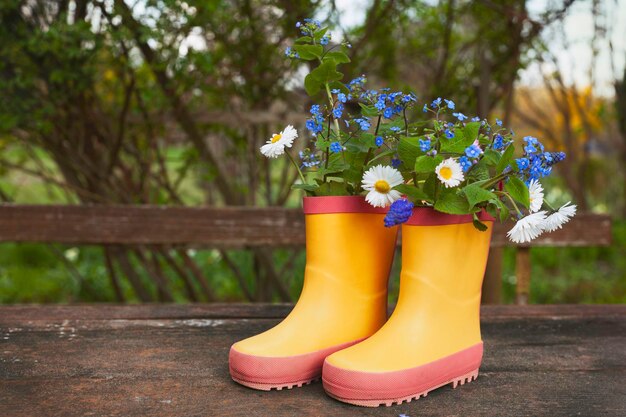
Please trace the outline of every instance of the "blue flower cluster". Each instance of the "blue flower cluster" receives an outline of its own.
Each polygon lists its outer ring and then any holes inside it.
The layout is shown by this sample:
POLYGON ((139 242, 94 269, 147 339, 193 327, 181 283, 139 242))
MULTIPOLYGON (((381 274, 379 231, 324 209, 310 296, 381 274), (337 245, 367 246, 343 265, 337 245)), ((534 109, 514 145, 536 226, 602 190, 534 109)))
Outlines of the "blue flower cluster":
POLYGON ((344 106, 341 102, 337 104, 337 105, 333 110, 333 117, 337 119, 340 119, 342 116, 344 108, 344 106))
POLYGON ((382 136, 378 136, 375 138, 375 142, 376 146, 380 147, 381 146, 384 144, 384 140, 382 136))
POLYGON ((313 152, 312 154, 309 149, 305 149, 305 150, 299 152, 299 156, 302 161, 301 168, 311 168, 319 165, 321 162, 316 156, 313 152))
POLYGON ((504 140, 502 135, 498 133, 494 137, 494 139, 491 147, 495 150, 500 150, 504 148, 505 148, 504 140))
POLYGON ((545 152, 544 146, 538 139, 531 136, 527 136, 523 138, 525 143, 524 150, 524 156, 515 160, 521 177, 528 182, 547 176, 551 173, 553 165, 565 159, 565 152, 545 152))
POLYGON ((470 158, 477 158, 482 154, 482 150, 478 145, 474 144, 472 145, 471 145, 465 149, 465 155, 470 158))
POLYGON ((473 165, 473 161, 471 160, 466 156, 462 156, 459 158, 459 162, 462 168, 463 172, 467 172, 473 165))
POLYGON ((313 19, 309 18, 305 18, 302 22, 297 22, 295 27, 300 29, 302 34, 305 35, 313 35, 313 33, 317 30, 321 28, 321 22, 318 20, 313 19))
POLYGON ((366 84, 366 80, 365 76, 360 76, 350 81, 348 85, 348 88, 351 92, 363 89, 365 82, 366 84))
POLYGON ((342 145, 338 142, 335 142, 331 143, 329 148, 330 152, 334 153, 338 153, 342 151, 343 149, 342 145))
POLYGON ((463 122, 465 120, 469 118, 462 113, 458 112, 455 113, 453 113, 451 114, 459 120, 459 121, 463 122))
POLYGON ((406 222, 410 217, 412 213, 414 205, 412 202, 406 199, 399 199, 392 203, 384 219, 384 223, 385 227, 390 227, 398 225, 406 222))
POLYGON ((334 90, 331 90, 331 93, 336 95, 337 101, 341 103, 346 103, 347 101, 352 99, 352 96, 350 95, 346 96, 346 94, 342 93, 341 90, 336 89, 332 89, 334 90))
POLYGON ((403 112, 407 107, 412 105, 417 101, 417 97, 413 93, 407 94, 400 92, 389 93, 389 89, 386 88, 379 91, 373 90, 367 90, 362 92, 360 96, 361 100, 372 103, 379 114, 382 114, 386 119, 390 119, 394 116, 403 112))
MULTIPOLYGON (((441 106, 442 102, 446 104, 444 105, 449 109, 454 110, 455 108, 455 103, 451 100, 445 99, 441 99, 443 98, 439 97, 434 100, 431 103, 430 107, 434 109, 439 109, 441 106)), ((424 109, 424 112, 428 110, 425 104, 423 111, 424 109)))
POLYGON ((321 112, 319 105, 316 104, 311 107, 310 111, 312 118, 306 120, 305 124, 306 128, 310 131, 313 136, 317 136, 317 134, 323 131, 324 127, 324 117, 321 112))
POLYGON ((430 138, 427 138, 423 139, 419 139, 419 147, 422 152, 428 152, 431 148, 431 140, 430 138))
POLYGON ((288 46, 285 50, 285 56, 289 58, 295 59, 299 59, 300 57, 298 53, 291 48, 293 47, 288 46))
POLYGON ((354 123, 355 121, 359 126, 361 130, 366 131, 370 129, 371 124, 368 118, 362 117, 364 118, 360 118, 354 119, 354 123))

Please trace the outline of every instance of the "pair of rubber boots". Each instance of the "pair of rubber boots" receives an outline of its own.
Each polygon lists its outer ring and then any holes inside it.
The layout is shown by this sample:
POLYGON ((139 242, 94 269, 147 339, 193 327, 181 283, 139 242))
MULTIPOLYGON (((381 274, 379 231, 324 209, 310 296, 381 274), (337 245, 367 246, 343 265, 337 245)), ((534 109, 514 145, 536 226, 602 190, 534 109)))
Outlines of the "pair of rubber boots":
POLYGON ((306 222, 306 265, 303 291, 292 312, 281 323, 267 331, 234 344, 230 350, 229 365, 233 380, 248 387, 263 390, 290 388, 307 384, 322 376, 324 389, 332 397, 344 402, 362 406, 392 405, 424 396, 430 391, 447 384, 458 385, 476 379, 483 354, 479 317, 481 287, 489 249, 493 219, 483 213, 480 218, 490 227, 486 232, 478 231, 472 223, 472 216, 446 215, 427 208, 416 208, 408 222, 402 225, 402 268, 398 303, 391 317, 387 320, 387 299, 388 277, 395 250, 398 227, 385 228, 383 222, 386 210, 373 208, 360 197, 312 197, 303 199, 306 222))

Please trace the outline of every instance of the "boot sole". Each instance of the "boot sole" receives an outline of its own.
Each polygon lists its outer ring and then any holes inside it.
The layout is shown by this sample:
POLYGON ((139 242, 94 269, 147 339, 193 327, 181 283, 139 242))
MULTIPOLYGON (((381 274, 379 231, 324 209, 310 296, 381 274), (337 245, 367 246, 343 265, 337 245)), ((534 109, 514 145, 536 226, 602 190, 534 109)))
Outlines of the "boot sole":
POLYGON ((302 387, 310 384, 319 380, 321 378, 318 377, 301 381, 292 382, 288 382, 280 384, 262 383, 246 381, 232 376, 231 377, 234 381, 242 385, 253 389, 265 391, 277 390, 278 391, 285 389, 291 390, 290 389, 302 387))
POLYGON ((324 388, 329 396, 339 401, 355 405, 367 407, 390 406, 418 399, 427 396, 429 392, 450 384, 454 388, 477 379, 479 369, 482 359, 483 349, 482 342, 471 347, 436 361, 420 366, 403 370, 377 373, 356 371, 340 368, 325 361, 323 371, 323 382, 324 388))
POLYGON ((290 389, 307 385, 321 377, 323 363, 326 357, 337 351, 351 346, 363 340, 359 339, 354 341, 337 345, 324 349, 304 354, 284 357, 271 357, 246 354, 231 348, 229 355, 229 367, 231 378, 236 382, 250 388, 264 391, 290 389))
MULTIPOLYGON (((381 406, 388 406, 399 405, 405 402, 409 403, 414 400, 417 400, 428 395, 432 391, 452 383, 452 388, 455 389, 460 385, 474 381, 478 378, 478 369, 477 369, 460 377, 451 379, 442 384, 434 386, 422 392, 404 397, 391 399, 358 400, 343 398, 336 396, 327 390, 327 395, 339 401, 359 406, 373 408, 381 406)), ((329 384, 325 382, 325 388, 329 384)))

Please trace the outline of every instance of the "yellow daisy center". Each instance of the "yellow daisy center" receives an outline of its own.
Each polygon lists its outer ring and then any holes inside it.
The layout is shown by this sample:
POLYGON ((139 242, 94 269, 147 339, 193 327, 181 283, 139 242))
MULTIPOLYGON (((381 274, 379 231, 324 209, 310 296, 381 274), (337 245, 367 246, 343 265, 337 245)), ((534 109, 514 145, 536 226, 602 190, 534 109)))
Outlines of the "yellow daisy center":
POLYGON ((388 182, 384 180, 378 180, 374 185, 374 189, 378 192, 384 194, 388 193, 391 189, 391 188, 388 182))
POLYGON ((280 134, 275 134, 272 136, 271 143, 275 143, 281 139, 282 137, 282 135, 280 134))
POLYGON ((443 179, 448 180, 452 177, 452 169, 448 167, 442 167, 439 172, 440 175, 443 179))

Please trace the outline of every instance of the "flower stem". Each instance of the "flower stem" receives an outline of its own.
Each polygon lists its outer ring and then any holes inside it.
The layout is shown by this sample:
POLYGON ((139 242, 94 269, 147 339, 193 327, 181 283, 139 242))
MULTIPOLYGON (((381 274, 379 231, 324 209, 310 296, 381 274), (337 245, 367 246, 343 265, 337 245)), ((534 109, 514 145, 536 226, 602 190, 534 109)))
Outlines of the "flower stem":
POLYGON ((494 193, 497 195, 502 195, 508 198, 509 200, 512 204, 519 216, 523 216, 523 214, 515 202, 513 198, 509 194, 505 192, 498 191, 494 193))
POLYGON ((297 170, 301 180, 303 184, 306 184, 306 180, 299 166, 294 159, 291 154, 287 151, 285 151, 285 153, 288 157, 291 162, 295 167, 297 170))
MULTIPOLYGON (((329 101, 331 108, 331 112, 332 114, 332 109, 334 109, 334 101, 332 97, 332 95, 329 84, 325 82, 325 86, 329 101)), ((339 141, 340 126, 339 128, 339 125, 338 120, 335 118, 333 118, 334 126, 336 135, 339 141)))
POLYGON ((553 212, 559 211, 553 207, 545 198, 543 201, 543 205, 544 204, 553 212))

